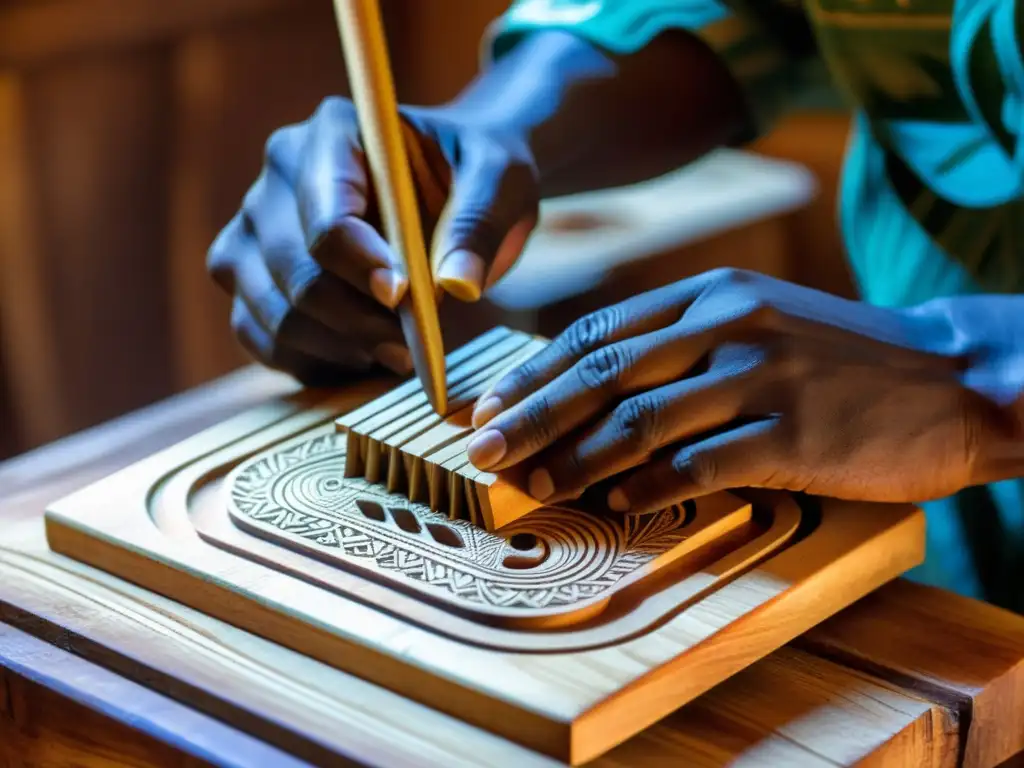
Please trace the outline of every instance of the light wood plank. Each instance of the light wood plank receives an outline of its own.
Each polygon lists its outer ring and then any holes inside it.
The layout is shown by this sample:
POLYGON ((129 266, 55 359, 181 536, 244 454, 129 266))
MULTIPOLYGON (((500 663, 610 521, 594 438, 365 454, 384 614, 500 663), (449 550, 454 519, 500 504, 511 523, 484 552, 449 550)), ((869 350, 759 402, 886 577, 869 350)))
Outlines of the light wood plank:
POLYGON ((811 631, 799 641, 800 648, 920 692, 958 712, 968 730, 963 752, 964 767, 996 766, 1024 749, 1024 619, 999 608, 936 589, 901 581, 882 591, 867 597, 838 616, 811 631))
MULTIPOLYGON (((284 378, 255 369, 89 432, 0 467, 0 541, 6 553, 21 554, 16 568, 4 565, 0 588, 6 618, 153 687, 187 697, 192 705, 272 739, 282 723, 295 730, 298 713, 273 688, 282 669, 312 697, 323 691, 342 700, 325 732, 355 745, 361 756, 382 765, 401 764, 386 757, 395 741, 420 765, 495 765, 520 753, 499 751, 511 745, 480 730, 460 726, 444 716, 146 591, 98 571, 50 554, 46 549, 39 520, 40 508, 69 488, 101 477, 271 394, 275 387, 292 387, 284 378), (195 631, 212 640, 213 659, 197 653, 189 639, 195 631), (378 704, 382 724, 361 716, 361 701, 378 704), (230 647, 243 651, 248 664, 239 666, 219 654, 230 647), (452 738, 459 743, 459 759, 439 744, 452 738), (350 727, 358 732, 353 739, 345 739, 350 727), (18 500, 5 494, 20 489, 18 500), (418 740, 429 734, 428 747, 418 740), (121 607, 112 612, 110 600, 121 607)), ((788 713, 773 731, 745 719, 743 685, 722 685, 605 756, 597 765, 617 768, 666 765, 831 765, 816 733, 835 751, 844 740, 849 753, 889 757, 891 765, 907 765, 896 760, 902 748, 914 748, 930 714, 915 714, 912 703, 923 698, 915 681, 874 681, 880 692, 867 687, 849 688, 851 678, 870 681, 872 675, 850 670, 831 688, 824 674, 807 675, 805 664, 790 671, 785 658, 773 683, 753 685, 758 710, 788 713), (906 702, 878 708, 892 711, 892 738, 879 746, 879 730, 863 731, 842 713, 856 695, 886 701, 894 686, 903 689, 906 702), (817 715, 851 727, 818 730, 799 726, 814 722, 817 715), (786 681, 810 680, 810 690, 794 690, 786 681), (813 700, 800 711, 790 703, 794 696, 813 700)), ((921 657, 919 675, 941 677, 963 660, 958 648, 935 643, 935 652, 921 657)), ((944 725, 932 734, 936 743, 957 744, 961 734, 957 708, 944 699, 934 702, 944 725)), ((877 596, 899 588, 907 601, 928 590, 899 581, 878 591, 877 596)), ((895 623, 872 624, 882 646, 895 623)), ((914 645, 929 633, 928 623, 911 630, 914 645)), ((86 694, 97 682, 82 677, 79 689, 86 694)), ((763 661, 736 676, 736 682, 761 668, 763 661)), ((182 732, 179 737, 202 739, 201 732, 182 732)), ((516 765, 549 764, 535 758, 516 765)), ((963 617, 954 611, 949 618, 955 626, 963 617)), ((1022 619, 1006 625, 1018 633, 1022 619)))
MULTIPOLYGON (((762 559, 748 560, 738 573, 726 558, 698 566, 696 574, 706 586, 677 614, 676 589, 691 590, 688 580, 669 581, 642 601, 645 610, 657 610, 669 618, 652 630, 602 645, 586 643, 547 654, 532 655, 471 645, 395 620, 388 605, 383 612, 324 589, 307 578, 295 579, 263 563, 203 546, 188 519, 187 499, 196 498, 206 479, 222 477, 252 452, 281 442, 282 457, 324 439, 308 429, 329 429, 336 415, 370 397, 354 390, 304 408, 284 402, 239 417, 51 507, 47 515, 49 542, 54 548, 298 650, 555 757, 577 763, 591 759, 770 652, 814 624, 919 561, 923 544, 923 520, 920 512, 907 507, 831 504, 810 536, 762 559), (722 586, 712 580, 723 569, 730 575, 722 586)), ((270 466, 297 466, 294 459, 268 459, 270 466)), ((252 470, 262 477, 257 454, 252 470)), ((585 517, 569 516, 583 526, 585 517)))

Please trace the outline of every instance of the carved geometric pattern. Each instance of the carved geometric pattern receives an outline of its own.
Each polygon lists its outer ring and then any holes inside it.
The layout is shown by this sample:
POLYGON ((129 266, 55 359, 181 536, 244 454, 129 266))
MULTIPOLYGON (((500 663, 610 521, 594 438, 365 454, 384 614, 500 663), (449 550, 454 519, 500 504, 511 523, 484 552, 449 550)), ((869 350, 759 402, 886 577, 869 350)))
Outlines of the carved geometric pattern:
POLYGON ((228 481, 229 511, 234 520, 256 528, 271 539, 300 541, 342 559, 346 564, 412 582, 443 597, 476 605, 530 612, 569 607, 607 594, 624 578, 686 538, 687 513, 677 506, 654 514, 606 518, 555 507, 542 508, 502 529, 499 536, 463 520, 454 520, 361 478, 344 478, 346 435, 330 433, 255 456, 237 468, 228 481))

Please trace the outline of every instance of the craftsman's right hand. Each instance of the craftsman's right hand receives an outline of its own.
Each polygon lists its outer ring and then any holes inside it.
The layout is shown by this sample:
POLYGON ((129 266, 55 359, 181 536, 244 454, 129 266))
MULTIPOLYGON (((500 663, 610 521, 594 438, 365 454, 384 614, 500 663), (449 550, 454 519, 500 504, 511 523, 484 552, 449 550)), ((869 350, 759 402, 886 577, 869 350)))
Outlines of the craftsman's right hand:
MULTIPOLYGON (((232 326, 240 342, 257 360, 314 386, 338 382, 380 364, 402 375, 411 372, 412 365, 395 310, 407 292, 407 283, 380 229, 378 208, 360 139, 354 107, 347 99, 327 98, 308 121, 280 129, 268 140, 263 171, 245 196, 242 208, 217 237, 208 254, 208 268, 214 280, 233 297, 232 326)), ((446 115, 442 109, 403 109, 403 125, 419 196, 436 284, 459 300, 474 301, 515 262, 536 220, 539 198, 537 174, 525 141, 471 124, 466 118, 446 115)))

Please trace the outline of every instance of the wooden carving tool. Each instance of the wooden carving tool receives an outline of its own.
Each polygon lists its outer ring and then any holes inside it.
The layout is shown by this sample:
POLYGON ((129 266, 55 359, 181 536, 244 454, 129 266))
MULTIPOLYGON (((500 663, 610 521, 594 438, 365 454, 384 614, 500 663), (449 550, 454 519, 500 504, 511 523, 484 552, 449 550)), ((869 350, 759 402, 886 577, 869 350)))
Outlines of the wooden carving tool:
POLYGON ((408 293, 398 308, 405 338, 410 350, 416 372, 431 405, 438 414, 446 415, 448 407, 443 341, 437 310, 436 297, 409 160, 404 143, 379 6, 376 0, 334 0, 335 13, 363 142, 375 188, 387 239, 399 259, 409 283, 408 293))

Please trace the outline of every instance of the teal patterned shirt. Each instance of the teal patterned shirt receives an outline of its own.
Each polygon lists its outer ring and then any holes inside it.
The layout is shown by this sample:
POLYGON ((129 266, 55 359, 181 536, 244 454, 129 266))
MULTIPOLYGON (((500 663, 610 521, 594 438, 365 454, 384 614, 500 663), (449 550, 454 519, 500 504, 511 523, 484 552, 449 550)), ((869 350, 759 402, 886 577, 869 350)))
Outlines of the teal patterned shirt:
MULTIPOLYGON (((882 306, 906 306, 941 296, 971 293, 1024 293, 1024 0, 519 0, 492 27, 485 42, 485 56, 500 57, 531 31, 556 28, 571 32, 615 53, 635 52, 664 30, 685 29, 701 37, 719 54, 743 89, 755 120, 750 136, 768 131, 823 69, 848 100, 855 117, 843 174, 839 219, 850 262, 864 300, 882 306)), ((950 499, 923 505, 928 516, 928 556, 914 577, 1024 612, 1024 483, 1013 481, 964 492, 950 499)))

